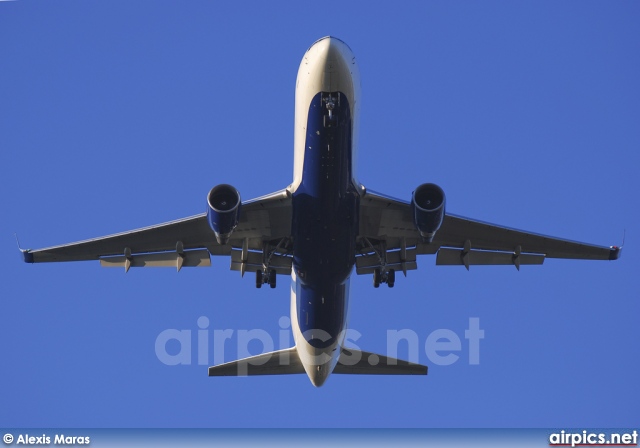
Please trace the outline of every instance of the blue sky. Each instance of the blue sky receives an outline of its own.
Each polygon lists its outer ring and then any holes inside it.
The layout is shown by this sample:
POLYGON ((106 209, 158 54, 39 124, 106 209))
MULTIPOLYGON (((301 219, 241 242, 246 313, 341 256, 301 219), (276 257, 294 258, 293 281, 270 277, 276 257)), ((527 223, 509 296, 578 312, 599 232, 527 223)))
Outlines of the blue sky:
MULTIPOLYGON (((0 328, 0 425, 30 427, 638 427, 640 410, 638 376, 640 353, 638 258, 640 113, 640 4, 633 2, 343 2, 331 9, 323 2, 88 2, 0 1, 0 249, 2 324, 0 328), (450 212, 531 231, 604 245, 621 244, 626 229, 626 247, 620 262, 547 260, 543 266, 507 267, 436 267, 434 257, 419 258, 419 270, 397 280, 395 289, 372 289, 370 276, 352 278, 350 325, 362 335, 356 344, 367 351, 386 352, 387 330, 409 329, 418 335, 420 361, 430 365, 429 377, 333 376, 318 390, 304 376, 209 379, 205 365, 198 365, 197 320, 206 316, 211 347, 215 330, 233 329, 224 359, 236 359, 240 331, 260 329, 279 339, 279 319, 289 314, 288 280, 283 277, 277 290, 256 290, 251 275, 244 279, 228 269, 229 259, 213 259, 211 269, 121 271, 102 269, 97 262, 29 266, 20 262, 13 235, 17 231, 23 247, 38 248, 136 228, 201 213, 210 187, 223 182, 235 185, 246 200, 287 186, 292 179, 294 86, 299 61, 311 42, 328 34, 346 40, 358 59, 362 81, 359 178, 369 188, 406 199, 420 182, 437 182, 445 191, 450 212), (155 353, 155 339, 168 328, 192 332, 191 365, 165 366, 155 353), (448 329, 462 339, 457 361, 449 366, 434 365, 423 349, 427 338, 437 329, 448 329), (470 366, 464 332, 475 317, 486 334, 480 345, 480 364, 470 366)), ((255 354, 262 349, 256 342, 248 347, 255 354)))

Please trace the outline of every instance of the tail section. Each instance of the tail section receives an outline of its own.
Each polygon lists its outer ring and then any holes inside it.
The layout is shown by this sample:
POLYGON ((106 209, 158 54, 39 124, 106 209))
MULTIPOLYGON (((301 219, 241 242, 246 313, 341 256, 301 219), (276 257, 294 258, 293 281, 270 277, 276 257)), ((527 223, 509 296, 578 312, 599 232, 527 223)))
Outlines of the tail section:
POLYGON ((393 358, 373 353, 350 348, 343 348, 338 363, 332 372, 335 374, 364 374, 387 375, 427 375, 428 370, 427 366, 393 358))
MULTIPOLYGON (((209 376, 242 376, 265 375, 302 374, 306 372, 295 347, 287 349, 270 352, 214 366, 209 367, 209 376)), ((338 362, 333 370, 334 374, 362 374, 385 375, 426 375, 428 370, 427 366, 393 358, 373 353, 350 348, 343 348, 338 362)))

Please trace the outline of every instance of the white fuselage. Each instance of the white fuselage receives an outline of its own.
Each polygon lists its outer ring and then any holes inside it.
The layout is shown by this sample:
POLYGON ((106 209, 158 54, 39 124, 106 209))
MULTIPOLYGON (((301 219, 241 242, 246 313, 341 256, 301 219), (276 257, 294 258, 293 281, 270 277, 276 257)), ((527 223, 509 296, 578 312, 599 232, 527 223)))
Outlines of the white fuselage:
MULTIPOLYGON (((294 177, 291 189, 295 199, 296 192, 311 197, 326 206, 317 219, 329 221, 339 219, 339 213, 332 217, 332 209, 325 204, 335 200, 333 196, 344 196, 344 189, 334 189, 332 184, 347 183, 353 197, 353 185, 358 185, 355 174, 355 156, 357 152, 357 139, 360 84, 358 68, 353 53, 345 43, 336 38, 325 37, 312 45, 304 55, 297 76, 295 102, 294 160, 294 177), (331 128, 316 125, 318 113, 327 115, 324 119, 331 120, 329 110, 335 106, 326 104, 332 101, 340 102, 340 98, 346 99, 348 110, 344 104, 335 104, 336 113, 343 111, 341 126, 351 127, 341 133, 342 141, 322 148, 312 147, 309 140, 323 132, 331 133, 331 128), (342 151, 341 160, 334 160, 332 151, 342 151), (314 177, 322 177, 321 181, 308 181, 314 177), (335 172, 336 179, 333 183, 330 178, 335 172), (322 185, 318 185, 326 177, 327 181, 322 185), (313 193, 302 192, 306 188, 313 193), (344 178, 347 171, 350 179, 344 178), (315 125, 319 130, 309 128, 315 125), (348 115, 348 120, 344 119, 344 115, 348 115), (343 167, 349 164, 349 170, 343 167), (308 188, 305 182, 312 185, 308 188)), ((321 386, 334 368, 340 355, 347 323, 349 279, 352 263, 346 275, 330 281, 325 278, 315 281, 323 284, 310 286, 312 274, 296 267, 292 271, 291 302, 291 317, 295 346, 306 372, 314 385, 321 386), (309 312, 299 310, 302 288, 324 289, 326 283, 333 283, 331 287, 339 296, 335 311, 328 310, 324 293, 317 293, 314 297, 318 300, 317 304, 302 303, 317 308, 310 310, 311 314, 324 312, 324 320, 335 318, 337 323, 331 327, 333 332, 337 324, 340 334, 331 338, 329 345, 318 347, 309 342, 311 338, 329 339, 329 335, 317 328, 308 329, 309 312), (300 276, 308 280, 306 284, 300 276)), ((346 252, 354 249, 348 245, 336 243, 332 250, 352 256, 346 252)), ((357 197, 349 214, 357 214, 357 197)), ((336 238, 325 238, 325 246, 334 242, 336 238)), ((351 230, 350 242, 355 242, 355 231, 351 230)), ((294 238, 309 240, 301 235, 296 236, 294 231, 294 238)), ((332 300, 332 293, 326 295, 326 300, 332 300)), ((295 241, 299 246, 305 241, 295 241)), ((333 263, 332 259, 327 259, 328 263, 333 263)), ((313 205, 314 212, 319 208, 313 205)))

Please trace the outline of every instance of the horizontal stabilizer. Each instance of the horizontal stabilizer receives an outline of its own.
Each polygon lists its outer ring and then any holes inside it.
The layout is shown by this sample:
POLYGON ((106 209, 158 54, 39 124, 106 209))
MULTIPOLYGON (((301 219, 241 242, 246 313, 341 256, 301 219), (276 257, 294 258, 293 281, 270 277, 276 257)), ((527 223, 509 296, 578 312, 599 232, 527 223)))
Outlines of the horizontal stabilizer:
POLYGON ((426 375, 428 370, 427 366, 396 359, 377 354, 344 347, 338 362, 332 373, 339 374, 364 374, 387 375, 426 375))
POLYGON ((209 376, 238 376, 261 375, 296 374, 306 373, 300 360, 295 347, 292 348, 270 352, 210 367, 209 368, 209 376))

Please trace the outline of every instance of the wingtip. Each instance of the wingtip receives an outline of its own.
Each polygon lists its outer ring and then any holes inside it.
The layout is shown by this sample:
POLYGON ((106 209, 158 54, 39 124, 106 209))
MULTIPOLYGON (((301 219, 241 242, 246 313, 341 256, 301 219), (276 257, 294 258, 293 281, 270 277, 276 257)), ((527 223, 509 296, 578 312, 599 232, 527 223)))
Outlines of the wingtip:
POLYGON ((617 260, 620 258, 622 251, 622 247, 615 246, 611 246, 610 250, 609 259, 610 260, 617 260))
POLYGON ((625 229, 623 234, 622 245, 620 246, 612 246, 610 247, 610 251, 609 260, 616 260, 620 258, 622 251, 622 249, 624 246, 626 238, 626 229, 625 229))
POLYGON ((34 263, 34 259, 33 255, 29 249, 22 249, 20 246, 19 240, 16 232, 14 234, 18 248, 21 253, 23 257, 23 261, 26 263, 34 263))
POLYGON ((23 256, 23 261, 26 263, 34 263, 34 258, 32 253, 28 250, 22 250, 21 248, 21 252, 23 256))

